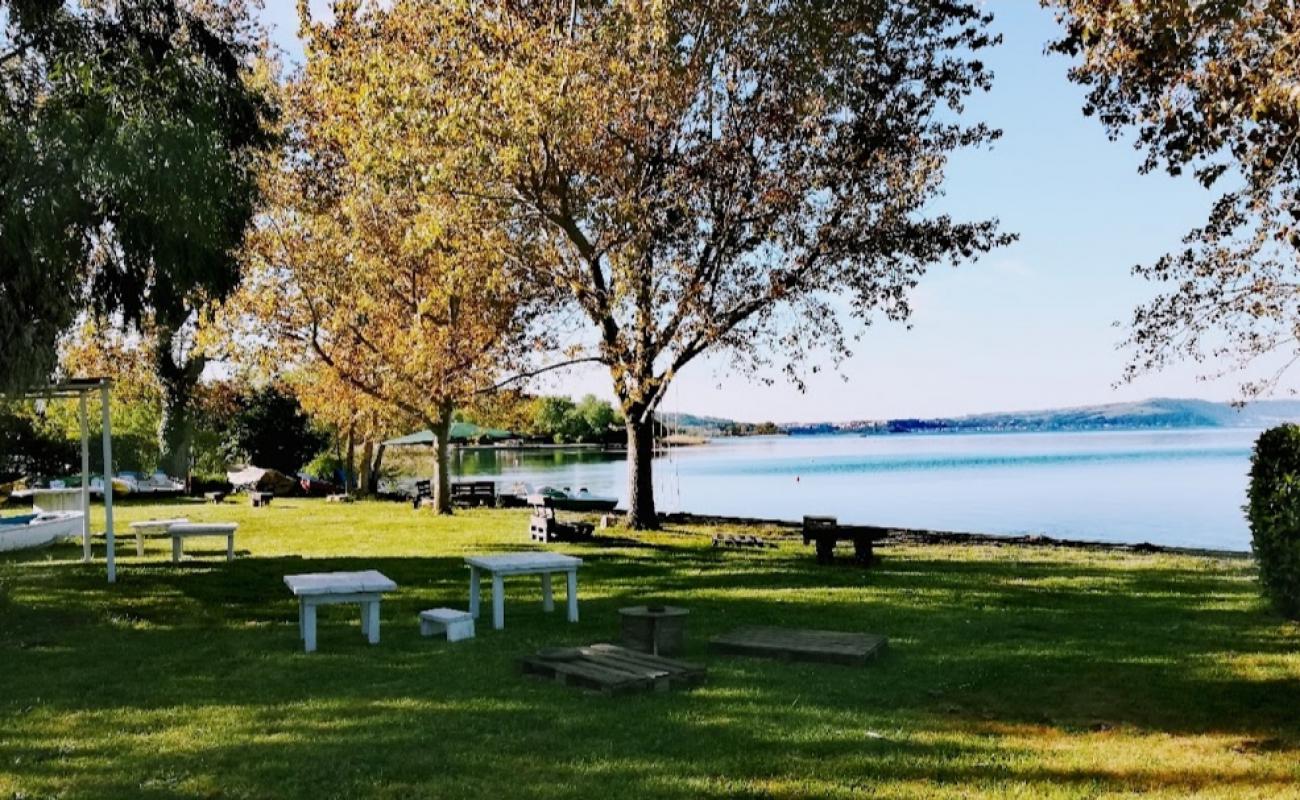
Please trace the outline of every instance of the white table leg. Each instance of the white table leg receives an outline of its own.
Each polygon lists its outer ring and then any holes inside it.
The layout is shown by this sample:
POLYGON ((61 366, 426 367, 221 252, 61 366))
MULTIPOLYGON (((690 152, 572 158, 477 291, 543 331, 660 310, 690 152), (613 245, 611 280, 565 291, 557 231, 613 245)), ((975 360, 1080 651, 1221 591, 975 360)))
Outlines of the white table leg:
POLYGON ((576 570, 571 570, 566 573, 567 591, 567 600, 568 622, 575 623, 579 621, 578 608, 578 599, 577 576, 576 570))
POLYGON ((227 536, 227 561, 233 561, 235 556, 234 547, 234 534, 232 533, 227 536))
POLYGON ((367 632, 368 640, 371 645, 375 645, 379 643, 380 639, 380 600, 375 600, 365 604, 368 619, 367 632))
POLYGON ((172 536, 172 559, 173 563, 178 563, 181 561, 182 553, 182 538, 178 536, 172 536))
POLYGON ((492 586, 493 624, 495 629, 499 630, 504 628, 504 607, 503 576, 496 574, 492 574, 492 586))
POLYGON ((480 612, 480 577, 478 567, 470 566, 470 613, 473 619, 478 619, 480 612))
POLYGON ((137 557, 144 557, 144 536, 142 531, 135 533, 137 557))
POLYGON ((316 635, 317 608, 312 602, 306 601, 303 609, 304 619, 304 644, 305 652, 310 653, 315 651, 317 646, 316 635))
POLYGON ((541 577, 542 585, 543 609, 547 612, 552 612, 554 609, 554 602, 552 588, 551 573, 542 573, 541 577))

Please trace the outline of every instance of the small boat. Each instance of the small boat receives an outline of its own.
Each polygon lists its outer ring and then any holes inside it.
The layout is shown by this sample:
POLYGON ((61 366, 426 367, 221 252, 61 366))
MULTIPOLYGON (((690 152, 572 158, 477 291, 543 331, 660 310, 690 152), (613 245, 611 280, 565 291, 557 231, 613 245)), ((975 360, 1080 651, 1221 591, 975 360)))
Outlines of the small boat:
POLYGON ((576 492, 566 487, 562 489, 549 486, 540 486, 530 490, 527 484, 517 484, 514 488, 514 493, 525 499, 532 495, 539 495, 547 498, 552 507, 561 510, 585 512, 606 512, 614 510, 618 502, 618 498, 592 494, 587 488, 581 487, 576 492))
POLYGON ((135 477, 134 482, 133 492, 141 494, 149 494, 157 496, 182 494, 185 490, 185 486, 182 482, 172 478, 162 471, 155 471, 152 475, 145 477, 135 477))
MULTIPOLYGON (((112 480, 112 490, 115 497, 128 495, 135 491, 135 478, 115 475, 112 480)), ((102 496, 104 492, 104 482, 102 476, 95 476, 90 479, 89 490, 90 494, 96 496, 102 496)))
POLYGON ((80 537, 82 530, 82 514, 78 512, 49 512, 10 517, 0 517, 0 552, 46 546, 60 539, 80 537))

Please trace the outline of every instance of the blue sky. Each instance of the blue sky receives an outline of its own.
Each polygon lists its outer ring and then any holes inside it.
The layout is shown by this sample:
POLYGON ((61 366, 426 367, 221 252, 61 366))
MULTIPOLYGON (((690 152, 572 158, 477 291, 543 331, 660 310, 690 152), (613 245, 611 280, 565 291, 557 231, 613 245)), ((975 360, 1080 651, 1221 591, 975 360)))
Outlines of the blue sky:
MULTIPOLYGON (((1005 43, 985 58, 997 74, 993 91, 970 101, 968 113, 1005 131, 994 149, 959 153, 950 165, 947 197, 935 207, 968 218, 998 217, 1021 241, 970 266, 936 268, 918 288, 911 328, 883 323, 870 329, 839 375, 823 373, 810 380, 803 395, 775 374, 773 386, 726 372, 723 361, 699 361, 683 371, 664 408, 750 420, 806 421, 940 415, 1111 402, 1155 396, 1234 397, 1239 379, 1199 382, 1194 366, 1179 367, 1115 389, 1127 356, 1116 348, 1134 306, 1153 294, 1156 287, 1129 274, 1134 263, 1147 263, 1178 245, 1181 235, 1202 221, 1213 197, 1190 180, 1136 173, 1140 158, 1127 141, 1111 142, 1098 122, 1081 114, 1083 91, 1066 80, 1068 60, 1043 54, 1045 44, 1058 33, 1054 19, 1030 0, 988 2, 1005 43)), ((541 390, 612 397, 608 375, 600 369, 566 375, 536 387, 541 390)), ((300 57, 293 3, 271 0, 265 15, 276 39, 293 60, 300 57)))

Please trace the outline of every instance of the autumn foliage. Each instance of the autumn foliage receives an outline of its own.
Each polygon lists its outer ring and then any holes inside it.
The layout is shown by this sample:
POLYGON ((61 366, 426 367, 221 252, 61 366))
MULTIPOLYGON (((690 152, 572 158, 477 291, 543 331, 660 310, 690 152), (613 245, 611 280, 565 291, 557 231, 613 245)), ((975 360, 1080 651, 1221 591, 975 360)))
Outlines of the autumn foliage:
POLYGON ((762 4, 671 0, 541 3, 397 0, 390 4, 339 3, 335 12, 368 31, 363 49, 336 51, 339 65, 354 58, 369 77, 358 108, 383 110, 356 128, 344 112, 337 124, 359 138, 401 142, 423 159, 418 183, 473 202, 474 216, 511 240, 504 250, 529 249, 518 261, 531 286, 557 289, 564 306, 587 321, 586 354, 607 367, 628 428, 630 523, 641 528, 657 525, 650 474, 655 412, 679 370, 704 353, 721 354, 748 371, 776 366, 798 381, 804 356, 819 351, 843 359, 863 323, 909 316, 908 293, 931 264, 962 261, 1006 241, 994 221, 959 221, 928 209, 942 187, 946 158, 954 149, 989 144, 997 132, 960 121, 964 98, 989 86, 991 76, 976 54, 997 41, 985 30, 990 18, 974 3, 780 2, 762 4))

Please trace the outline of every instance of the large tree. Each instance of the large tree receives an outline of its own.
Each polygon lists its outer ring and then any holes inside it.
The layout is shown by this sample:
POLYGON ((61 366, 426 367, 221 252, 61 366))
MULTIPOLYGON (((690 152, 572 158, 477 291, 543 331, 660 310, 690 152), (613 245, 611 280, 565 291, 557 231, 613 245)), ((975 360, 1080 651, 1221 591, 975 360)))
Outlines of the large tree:
POLYGON ((591 354, 608 367, 626 424, 629 455, 629 523, 637 528, 657 526, 651 474, 655 413, 675 375, 703 354, 721 355, 750 370, 776 364, 798 381, 804 356, 816 350, 844 359, 863 324, 877 318, 901 319, 909 315, 908 292, 931 264, 968 259, 1005 241, 994 221, 963 222, 933 210, 951 151, 992 142, 996 131, 960 121, 965 98, 991 83, 977 52, 995 43, 980 3, 798 0, 752 3, 735 0, 552 0, 541 3, 395 0, 391 13, 408 19, 405 34, 373 43, 375 63, 416 57, 423 69, 378 74, 366 101, 393 109, 400 125, 413 107, 438 110, 438 124, 428 128, 430 162, 420 179, 457 195, 479 197, 516 230, 531 230, 544 245, 526 265, 538 286, 556 287, 591 327, 591 354))
POLYGON ((1269 356, 1265 372, 1248 371, 1243 389, 1247 396, 1270 390, 1300 355, 1300 57, 1300 8, 1287 0, 1242 0, 1238 2, 1192 2, 1177 0, 1043 0, 1059 14, 1065 33, 1050 49, 1076 58, 1070 78, 1089 88, 1084 113, 1098 117, 1113 138, 1132 132, 1134 145, 1145 153, 1141 171, 1190 172, 1201 185, 1221 191, 1204 224, 1188 232, 1179 248, 1134 272, 1163 285, 1161 294, 1135 311, 1129 342, 1134 354, 1125 376, 1131 378, 1182 359, 1213 362, 1212 376, 1248 368, 1259 356, 1269 356))
POLYGON ((417 105, 395 105, 374 96, 373 87, 394 72, 418 71, 431 54, 426 46, 392 59, 378 57, 388 42, 405 34, 415 15, 389 15, 382 7, 360 14, 355 3, 339 2, 332 23, 313 23, 302 2, 305 66, 286 91, 287 148, 280 163, 266 175, 268 205, 250 245, 244 287, 221 316, 237 335, 230 338, 271 355, 280 368, 322 367, 405 422, 429 427, 437 437, 433 501, 438 512, 450 513, 449 432, 455 407, 490 389, 531 344, 529 321, 541 297, 525 284, 516 262, 521 245, 479 200, 444 193, 421 179, 429 158, 427 130, 439 124, 440 109, 417 105))
POLYGON ((253 76, 253 58, 260 44, 250 8, 241 0, 121 0, 112 3, 41 0, 0 0, 0 255, 0 384, 10 388, 37 382, 54 369, 57 338, 86 310, 137 326, 149 319, 165 408, 160 434, 171 473, 183 474, 188 457, 188 396, 204 364, 191 358, 183 340, 195 308, 232 290, 238 278, 236 255, 255 206, 258 155, 272 142, 267 126, 272 110, 253 76))

